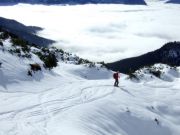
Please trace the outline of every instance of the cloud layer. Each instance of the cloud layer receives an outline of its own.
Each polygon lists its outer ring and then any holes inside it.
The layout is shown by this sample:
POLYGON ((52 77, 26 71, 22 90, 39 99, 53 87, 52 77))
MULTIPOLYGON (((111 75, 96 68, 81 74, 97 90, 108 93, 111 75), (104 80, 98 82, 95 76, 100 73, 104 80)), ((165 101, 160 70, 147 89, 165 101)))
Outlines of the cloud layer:
POLYGON ((0 8, 0 16, 8 18, 15 19, 27 25, 33 25, 38 26, 46 28, 38 34, 44 37, 50 38, 58 42, 54 45, 58 47, 77 54, 82 57, 87 58, 94 61, 101 61, 110 62, 118 60, 129 57, 135 56, 151 51, 160 47, 167 42, 176 40, 180 40, 180 26, 179 28, 180 20, 180 5, 167 5, 145 6, 112 5, 86 5, 64 6, 54 6, 34 5, 20 4, 13 6, 5 6, 0 8))

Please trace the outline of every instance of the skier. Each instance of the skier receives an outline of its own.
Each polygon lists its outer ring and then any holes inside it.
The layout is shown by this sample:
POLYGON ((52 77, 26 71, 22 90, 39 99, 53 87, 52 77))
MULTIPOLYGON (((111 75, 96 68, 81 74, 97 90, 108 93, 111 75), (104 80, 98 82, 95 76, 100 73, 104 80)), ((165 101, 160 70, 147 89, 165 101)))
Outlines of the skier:
POLYGON ((120 76, 119 75, 119 71, 115 72, 113 75, 114 80, 115 78, 114 86, 116 87, 120 87, 118 86, 119 84, 119 80, 120 76))

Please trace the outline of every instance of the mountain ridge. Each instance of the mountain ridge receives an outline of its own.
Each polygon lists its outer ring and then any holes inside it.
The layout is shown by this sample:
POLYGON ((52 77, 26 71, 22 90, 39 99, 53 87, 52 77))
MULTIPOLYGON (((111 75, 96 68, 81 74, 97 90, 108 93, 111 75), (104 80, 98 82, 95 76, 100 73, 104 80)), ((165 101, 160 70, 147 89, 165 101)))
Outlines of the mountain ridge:
POLYGON ((55 41, 41 37, 35 34, 39 31, 43 29, 42 28, 33 26, 27 26, 23 24, 11 19, 7 19, 2 17, 0 17, 0 29, 3 30, 7 31, 14 34, 27 41, 31 43, 31 44, 35 44, 43 46, 47 46, 55 42, 55 41))
POLYGON ((126 74, 130 72, 135 71, 145 66, 148 66, 160 63, 165 64, 167 64, 173 66, 180 66, 180 42, 176 42, 170 42, 166 44, 160 48, 154 51, 135 57, 125 59, 111 63, 108 63, 104 65, 109 69, 116 71, 119 71, 126 74))
POLYGON ((44 5, 48 4, 46 5, 50 4, 48 5, 55 4, 126 4, 137 5, 135 4, 140 5, 146 5, 146 2, 143 0, 1 0, 0 3, 1 4, 13 4, 22 3, 37 4, 46 4, 44 5))
POLYGON ((178 4, 180 4, 180 0, 171 0, 167 1, 167 3, 178 4))

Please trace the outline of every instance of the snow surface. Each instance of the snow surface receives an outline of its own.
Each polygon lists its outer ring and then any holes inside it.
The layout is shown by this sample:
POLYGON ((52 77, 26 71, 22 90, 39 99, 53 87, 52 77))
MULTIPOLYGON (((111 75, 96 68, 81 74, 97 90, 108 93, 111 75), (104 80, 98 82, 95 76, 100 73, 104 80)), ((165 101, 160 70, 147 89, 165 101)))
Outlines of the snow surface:
POLYGON ((163 5, 164 1, 156 0, 148 0, 150 4, 147 6, 133 6, 117 4, 118 5, 87 5, 65 6, 55 5, 57 6, 31 5, 25 4, 21 4, 13 6, 0 6, 0 16, 17 20, 27 25, 31 25, 40 26, 46 29, 38 34, 47 38, 53 39, 58 42, 54 45, 64 49, 67 51, 75 53, 79 56, 93 61, 101 61, 110 62, 118 60, 125 58, 139 55, 160 48, 163 44, 168 42, 178 40, 179 42, 180 36, 180 26, 179 28, 180 20, 180 5, 176 4, 164 4, 163 5))
MULTIPOLYGON (((32 59, 21 58, 2 50, 0 46, 0 62, 2 62, 0 69, 0 135, 179 135, 180 133, 180 81, 180 76, 175 74, 179 73, 180 68, 177 68, 177 72, 163 65, 166 75, 171 76, 172 81, 160 79, 154 77, 150 79, 147 77, 138 82, 129 80, 126 75, 121 74, 120 83, 120 87, 114 87, 113 85, 112 72, 105 69, 89 68, 82 65, 76 65, 65 63, 60 61, 58 67, 57 67, 50 71, 44 69, 33 74, 33 77, 27 76, 28 64, 34 62, 41 64, 40 59, 33 54, 32 59)), ((5 46, 5 50, 12 44, 7 40, 2 42, 5 46)))

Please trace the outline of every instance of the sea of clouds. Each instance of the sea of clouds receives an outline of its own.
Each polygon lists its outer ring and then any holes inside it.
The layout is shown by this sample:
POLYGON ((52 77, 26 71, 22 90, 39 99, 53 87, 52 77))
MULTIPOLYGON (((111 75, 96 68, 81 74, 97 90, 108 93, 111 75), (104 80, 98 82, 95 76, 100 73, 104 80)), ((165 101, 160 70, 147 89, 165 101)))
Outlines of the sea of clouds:
POLYGON ((110 62, 130 57, 137 56, 156 49, 162 46, 164 43, 177 40, 180 41, 180 5, 170 4, 160 4, 145 6, 114 5, 74 5, 68 6, 54 5, 52 6, 38 5, 19 4, 12 6, 0 6, 0 16, 7 18, 14 19, 26 25, 37 26, 44 28, 44 30, 38 33, 41 36, 52 39, 58 42, 53 45, 58 47, 74 53, 81 57, 89 59, 95 61, 101 61, 110 62))

